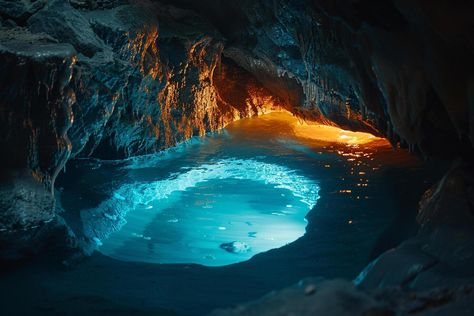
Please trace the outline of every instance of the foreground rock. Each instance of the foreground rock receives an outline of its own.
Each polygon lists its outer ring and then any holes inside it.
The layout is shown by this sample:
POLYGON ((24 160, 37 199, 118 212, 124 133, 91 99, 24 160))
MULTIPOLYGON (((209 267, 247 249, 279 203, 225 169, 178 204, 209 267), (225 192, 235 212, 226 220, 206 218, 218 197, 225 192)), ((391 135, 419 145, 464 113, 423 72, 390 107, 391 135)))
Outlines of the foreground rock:
POLYGON ((444 287, 426 291, 404 291, 397 287, 387 287, 382 290, 366 291, 356 288, 351 282, 343 280, 327 280, 307 279, 292 287, 269 294, 260 300, 231 309, 214 311, 210 316, 235 316, 239 315, 254 316, 280 316, 292 315, 307 316, 311 315, 330 316, 381 316, 404 315, 472 315, 474 309, 471 302, 474 298, 474 285, 468 285, 448 288, 444 287))

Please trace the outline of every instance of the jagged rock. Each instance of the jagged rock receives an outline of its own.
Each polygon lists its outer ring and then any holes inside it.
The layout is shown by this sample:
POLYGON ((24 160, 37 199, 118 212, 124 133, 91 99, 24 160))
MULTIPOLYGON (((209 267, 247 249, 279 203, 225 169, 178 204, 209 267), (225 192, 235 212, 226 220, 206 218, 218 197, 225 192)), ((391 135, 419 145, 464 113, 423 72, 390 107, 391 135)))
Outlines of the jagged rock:
POLYGON ((473 187, 471 163, 458 161, 439 183, 425 193, 424 197, 420 204, 418 219, 421 226, 420 230, 416 236, 404 242, 396 248, 385 253, 367 267, 356 280, 357 284, 366 289, 381 288, 387 286, 398 286, 413 289, 425 289, 433 286, 446 285, 458 286, 474 282, 474 274, 470 268, 474 263, 474 218, 473 211, 474 200, 472 194, 473 187))
POLYGON ((72 44, 78 52, 91 58, 95 53, 99 52, 104 45, 94 32, 85 17, 71 7, 68 2, 60 0, 54 0, 49 2, 46 7, 28 19, 28 29, 35 33, 45 33, 57 39, 58 41, 72 44))
POLYGON ((113 8, 117 6, 126 4, 129 2, 126 0, 69 0, 69 2, 74 8, 79 9, 86 9, 90 10, 99 9, 108 9, 113 8))
POLYGON ((221 55, 224 43, 222 37, 206 20, 192 12, 146 1, 123 5, 121 1, 115 1, 102 10, 77 10, 67 2, 55 0, 47 3, 29 16, 26 22, 27 28, 2 28, 2 83, 9 88, 2 105, 3 148, 11 148, 14 158, 5 157, 4 171, 18 170, 5 186, 5 199, 15 194, 10 190, 23 183, 39 183, 39 188, 44 187, 43 199, 38 196, 39 189, 32 185, 24 185, 29 190, 34 187, 33 193, 22 195, 28 210, 15 203, 5 201, 5 226, 21 221, 25 227, 36 226, 38 222, 54 217, 54 179, 69 157, 88 156, 116 159, 154 152, 171 146, 190 137, 221 128, 233 120, 258 114, 272 96, 254 80, 246 85, 252 92, 241 94, 237 105, 225 102, 219 91, 226 81, 221 70, 221 55), (42 116, 29 114, 30 103, 34 104, 33 108, 46 114, 42 116), (25 104, 24 110, 13 109, 13 104, 25 104), (41 125, 41 133, 37 132, 35 124, 41 125), (30 95, 23 99, 24 88, 30 95), (219 75, 214 74, 219 67, 219 75))
POLYGON ((46 0, 20 0, 16 1, 2 0, 0 2, 0 17, 4 18, 7 20, 11 20, 18 24, 23 26, 28 18, 43 7, 44 7, 47 2, 46 0))
POLYGON ((235 308, 226 310, 218 310, 209 315, 216 316, 225 316, 244 315, 248 316, 291 315, 307 316, 312 315, 330 316, 357 315, 389 316, 395 314, 388 305, 383 302, 378 301, 369 295, 355 288, 349 281, 341 280, 335 280, 327 281, 315 279, 307 279, 294 286, 272 293, 257 301, 244 305, 240 305, 235 308))
POLYGON ((350 281, 340 280, 304 279, 296 285, 271 293, 256 301, 238 305, 232 308, 216 310, 208 315, 213 316, 231 316, 244 315, 248 316, 259 315, 296 315, 301 316, 320 315, 341 316, 345 315, 378 316, 405 315, 455 315, 466 316, 471 315, 474 309, 471 302, 474 297, 474 286, 470 284, 460 286, 440 287, 427 290, 415 291, 411 290, 405 291, 397 287, 387 285, 380 289, 372 291, 363 290, 355 286, 350 281))
POLYGON ((2 238, 10 239, 9 235, 22 233, 27 236, 30 229, 34 229, 54 219, 54 198, 52 194, 55 178, 68 159, 71 147, 66 133, 72 122, 71 105, 74 101, 74 93, 68 87, 74 61, 75 50, 70 44, 55 44, 51 37, 32 34, 22 29, 18 28, 12 30, 0 29, 0 83, 3 87, 0 103, 0 115, 2 122, 0 129, 2 136, 0 144, 6 151, 1 157, 1 168, 0 173, 2 180, 0 191, 1 216, 0 227, 2 238))
POLYGON ((426 156, 446 157, 472 150, 472 115, 467 115, 470 101, 468 91, 474 69, 472 59, 473 49, 468 31, 472 26, 472 5, 455 5, 439 2, 430 7, 421 1, 408 2, 395 0, 375 4, 359 0, 348 3, 344 1, 255 1, 247 0, 236 3, 222 1, 162 0, 170 3, 193 9, 207 17, 228 40, 224 54, 249 72, 274 94, 293 105, 293 111, 306 118, 334 124, 347 128, 384 134, 394 143, 426 156))

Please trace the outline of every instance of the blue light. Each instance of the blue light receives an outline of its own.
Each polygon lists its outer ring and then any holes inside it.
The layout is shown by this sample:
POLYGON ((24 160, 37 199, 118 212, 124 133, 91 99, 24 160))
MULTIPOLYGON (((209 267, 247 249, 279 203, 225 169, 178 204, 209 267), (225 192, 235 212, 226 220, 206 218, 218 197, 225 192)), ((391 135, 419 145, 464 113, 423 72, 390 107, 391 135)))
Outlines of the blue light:
MULTIPOLYGON (((99 236, 95 235, 103 244, 99 248, 102 253, 121 260, 161 263, 195 263, 212 266, 225 265, 247 260, 258 253, 283 246, 296 240, 304 234, 307 223, 304 217, 317 202, 319 187, 315 182, 286 167, 253 159, 223 159, 216 161, 182 169, 166 178, 151 182, 137 182, 125 184, 111 194, 111 198, 103 202, 95 212, 83 212, 82 216, 96 216, 94 220, 106 221, 116 231, 109 235, 110 231, 99 236)), ((139 169, 141 162, 129 169, 139 169)), ((83 218, 86 222, 91 219, 83 218)))

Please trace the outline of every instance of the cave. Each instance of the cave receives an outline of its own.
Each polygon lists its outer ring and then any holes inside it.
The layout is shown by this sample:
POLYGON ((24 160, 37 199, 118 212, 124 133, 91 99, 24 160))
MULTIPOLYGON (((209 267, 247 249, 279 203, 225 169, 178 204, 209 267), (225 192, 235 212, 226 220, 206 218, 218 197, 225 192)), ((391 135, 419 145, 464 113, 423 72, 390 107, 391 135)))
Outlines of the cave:
POLYGON ((0 293, 1 315, 354 315, 474 315, 474 56, 474 4, 466 1, 271 0, 0 0, 0 293))

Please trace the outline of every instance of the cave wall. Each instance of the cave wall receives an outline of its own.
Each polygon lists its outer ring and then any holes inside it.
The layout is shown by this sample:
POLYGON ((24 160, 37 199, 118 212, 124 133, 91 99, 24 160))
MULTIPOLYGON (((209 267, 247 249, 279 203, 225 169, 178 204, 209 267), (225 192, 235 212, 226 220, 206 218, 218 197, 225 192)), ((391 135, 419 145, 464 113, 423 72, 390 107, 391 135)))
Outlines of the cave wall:
POLYGON ((320 0, 316 1, 300 0, 253 1, 247 0, 236 2, 221 0, 217 1, 165 0, 170 3, 192 8, 212 21, 228 41, 223 53, 251 73, 275 94, 288 101, 300 115, 327 123, 334 123, 342 127, 384 134, 391 141, 426 157, 465 155, 474 145, 472 97, 474 67, 472 58, 474 51, 472 31, 474 24, 472 3, 443 1, 434 2, 394 0, 377 2, 364 0, 340 1, 320 0))
POLYGON ((54 194, 54 181, 69 159, 91 156, 106 159, 118 159, 155 152, 167 148, 191 137, 221 128, 233 120, 254 115, 279 107, 281 103, 248 74, 246 83, 238 82, 242 71, 235 65, 221 66, 221 56, 224 45, 222 36, 206 20, 192 12, 146 1, 69 1, 0 1, 1 26, 0 31, 0 83, 2 87, 0 105, 1 147, 9 153, 1 156, 1 183, 0 246, 5 257, 21 257, 22 249, 29 252, 28 242, 40 233, 56 227, 58 223, 54 194), (228 87, 244 90, 232 94, 228 87))

